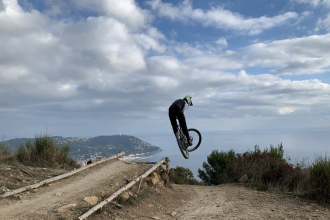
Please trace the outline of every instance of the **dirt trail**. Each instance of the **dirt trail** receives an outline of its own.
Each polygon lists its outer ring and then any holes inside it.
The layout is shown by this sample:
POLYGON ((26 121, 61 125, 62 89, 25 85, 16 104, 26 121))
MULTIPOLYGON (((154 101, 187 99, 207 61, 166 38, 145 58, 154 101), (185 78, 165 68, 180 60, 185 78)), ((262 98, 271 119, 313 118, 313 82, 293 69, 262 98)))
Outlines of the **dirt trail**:
MULTIPOLYGON (((91 196, 103 197, 109 195, 117 190, 126 183, 127 179, 140 175, 150 168, 151 166, 132 163, 126 163, 119 160, 112 160, 81 172, 69 178, 52 183, 47 186, 36 189, 32 192, 26 192, 15 197, 20 199, 11 198, 0 200, 0 219, 59 219, 62 215, 53 211, 67 204, 76 204, 76 210, 83 209, 88 210, 88 204, 83 201, 84 197, 91 196)), ((79 216, 79 212, 74 212, 68 217, 73 218, 79 216)))
MULTIPOLYGON (((142 193, 146 192, 146 198, 136 198, 133 205, 124 204, 124 208, 118 209, 112 205, 108 205, 88 218, 100 220, 111 219, 120 220, 137 219, 141 220, 150 219, 176 219, 180 220, 201 219, 308 219, 330 219, 329 205, 323 206, 288 195, 274 194, 252 190, 236 184, 225 184, 217 186, 196 186, 171 184, 168 188, 160 184, 155 187, 142 189, 142 193)), ((99 198, 99 202, 109 196, 132 179, 142 174, 151 167, 150 165, 131 163, 118 160, 113 160, 93 167, 67 179, 52 183, 48 186, 39 188, 32 192, 25 192, 14 198, 8 198, 0 200, 0 220, 11 219, 75 219, 90 208, 83 199, 88 196, 95 196, 99 198), (53 212, 58 208, 68 204, 76 204, 77 206, 60 213, 53 212)))
POLYGON ((150 219, 189 220, 193 219, 197 220, 222 219, 280 219, 330 219, 329 207, 322 206, 289 196, 278 194, 273 194, 249 189, 239 185, 225 184, 218 186, 202 186, 174 185, 156 191, 147 198, 140 202, 134 205, 127 205, 121 210, 115 210, 109 207, 100 213, 94 215, 89 219, 114 219, 118 220, 135 219, 150 219))
POLYGON ((197 199, 188 203, 187 207, 177 211, 179 211, 178 219, 257 219, 330 219, 330 212, 326 209, 319 207, 312 206, 296 199, 290 199, 282 195, 276 194, 271 194, 267 192, 261 192, 234 185, 227 185, 203 187, 201 186, 192 187, 192 189, 197 195, 197 199))

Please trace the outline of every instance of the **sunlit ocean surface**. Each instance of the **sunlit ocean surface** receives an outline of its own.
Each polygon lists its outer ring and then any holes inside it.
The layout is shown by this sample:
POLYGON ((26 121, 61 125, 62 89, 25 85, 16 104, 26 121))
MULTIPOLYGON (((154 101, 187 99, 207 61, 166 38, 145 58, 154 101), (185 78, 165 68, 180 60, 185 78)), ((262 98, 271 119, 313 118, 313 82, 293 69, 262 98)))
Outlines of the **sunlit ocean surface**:
POLYGON ((195 178, 198 179, 198 169, 202 167, 203 162, 207 160, 207 156, 211 154, 212 150, 225 151, 232 149, 237 153, 243 153, 247 151, 254 150, 254 145, 259 145, 261 150, 271 145, 276 146, 281 143, 283 144, 285 158, 290 160, 291 164, 303 161, 311 163, 317 155, 330 156, 330 130, 317 131, 305 131, 273 132, 205 132, 201 131, 202 135, 202 142, 200 147, 195 151, 190 153, 190 158, 188 159, 183 158, 176 142, 174 134, 170 133, 165 134, 147 135, 134 135, 137 137, 153 145, 160 147, 163 151, 143 156, 149 158, 140 161, 158 161, 164 157, 170 157, 170 167, 173 168, 180 166, 190 169, 193 173, 195 178))

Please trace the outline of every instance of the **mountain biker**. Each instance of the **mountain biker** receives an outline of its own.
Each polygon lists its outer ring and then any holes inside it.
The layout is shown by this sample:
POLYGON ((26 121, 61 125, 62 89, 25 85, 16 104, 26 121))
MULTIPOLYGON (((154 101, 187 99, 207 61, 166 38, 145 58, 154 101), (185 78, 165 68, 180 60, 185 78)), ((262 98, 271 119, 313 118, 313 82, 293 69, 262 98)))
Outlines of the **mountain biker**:
POLYGON ((193 106, 192 99, 191 101, 192 97, 188 95, 183 98, 184 99, 179 99, 172 103, 172 104, 169 108, 169 116, 173 130, 173 131, 175 135, 178 131, 178 126, 176 121, 176 117, 179 121, 180 126, 182 129, 182 130, 188 141, 188 145, 190 146, 192 145, 187 128, 185 117, 185 112, 188 108, 189 106, 193 106))

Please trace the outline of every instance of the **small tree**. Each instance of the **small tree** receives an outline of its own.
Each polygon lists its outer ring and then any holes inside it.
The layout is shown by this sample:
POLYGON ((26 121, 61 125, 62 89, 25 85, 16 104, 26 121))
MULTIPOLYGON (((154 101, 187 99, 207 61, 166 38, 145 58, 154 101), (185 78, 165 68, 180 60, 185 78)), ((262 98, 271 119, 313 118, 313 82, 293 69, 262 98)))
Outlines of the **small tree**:
POLYGON ((171 168, 169 172, 169 175, 170 181, 176 184, 180 184, 197 185, 201 185, 202 183, 198 181, 194 178, 193 174, 189 168, 186 168, 177 166, 176 168, 171 168))
POLYGON ((203 167, 205 170, 198 169, 198 177, 205 183, 209 185, 217 185, 226 182, 230 181, 231 178, 232 180, 231 172, 232 174, 233 167, 232 162, 235 157, 235 153, 233 149, 227 152, 222 151, 218 153, 218 150, 213 150, 211 154, 207 157, 207 163, 203 161, 203 167))

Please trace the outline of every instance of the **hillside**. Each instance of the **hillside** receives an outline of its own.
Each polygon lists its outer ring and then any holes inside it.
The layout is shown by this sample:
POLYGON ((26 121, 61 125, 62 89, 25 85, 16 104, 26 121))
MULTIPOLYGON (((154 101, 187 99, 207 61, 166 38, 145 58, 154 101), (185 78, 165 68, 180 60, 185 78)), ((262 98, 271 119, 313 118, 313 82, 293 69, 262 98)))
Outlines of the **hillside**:
MULTIPOLYGON (((125 151, 127 156, 131 154, 144 154, 156 152, 161 150, 160 148, 143 141, 133 136, 127 135, 113 135, 109 136, 100 136, 92 138, 74 137, 69 137, 53 136, 54 141, 61 145, 69 142, 70 148, 69 156, 72 157, 78 161, 82 161, 99 156, 109 157, 116 154, 119 150, 125 151)), ((13 151, 16 151, 17 146, 20 144, 24 144, 29 141, 33 142, 35 138, 18 138, 6 141, 6 142, 13 151)))

